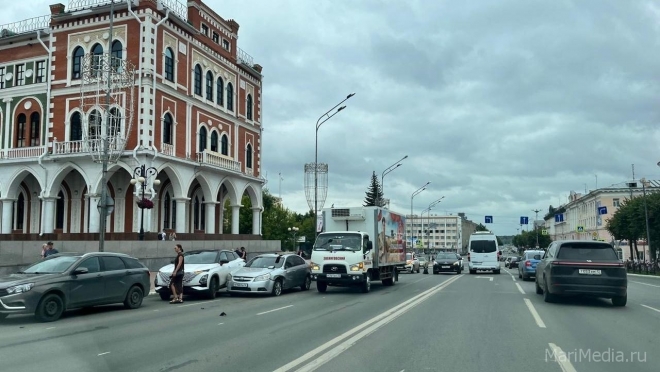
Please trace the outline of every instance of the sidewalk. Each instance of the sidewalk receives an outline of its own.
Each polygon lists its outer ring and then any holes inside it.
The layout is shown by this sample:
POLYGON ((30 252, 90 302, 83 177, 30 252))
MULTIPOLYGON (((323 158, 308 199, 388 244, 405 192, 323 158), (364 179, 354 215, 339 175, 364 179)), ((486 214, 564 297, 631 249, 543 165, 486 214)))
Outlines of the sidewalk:
POLYGON ((660 279, 660 275, 653 275, 637 274, 630 273, 626 274, 629 276, 638 277, 651 278, 660 279))

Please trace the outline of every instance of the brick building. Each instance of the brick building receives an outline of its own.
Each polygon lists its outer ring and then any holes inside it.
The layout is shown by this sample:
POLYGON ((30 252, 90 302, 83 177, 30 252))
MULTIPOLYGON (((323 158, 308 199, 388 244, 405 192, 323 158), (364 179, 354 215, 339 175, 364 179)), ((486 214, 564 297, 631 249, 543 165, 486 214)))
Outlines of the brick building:
POLYGON ((250 198, 252 234, 260 234, 264 179, 261 175, 261 116, 262 68, 237 46, 239 23, 224 19, 199 0, 180 3, 175 0, 102 0, 71 0, 68 5, 51 4, 49 15, 0 26, 0 210, 1 234, 98 233, 100 217, 98 205, 102 188, 100 164, 92 160, 93 150, 86 135, 107 116, 116 135, 125 139, 126 145, 117 162, 109 165, 107 189, 114 201, 114 211, 107 220, 107 233, 137 232, 140 228, 140 209, 136 206, 143 189, 130 183, 140 165, 156 168, 157 174, 147 180, 145 197, 153 201, 154 208, 144 210, 144 231, 210 234, 239 233, 239 218, 245 194, 250 198), (106 60, 132 64, 135 69, 132 100, 127 99, 114 105, 87 107, 82 103, 83 77, 89 56, 96 61, 106 60))

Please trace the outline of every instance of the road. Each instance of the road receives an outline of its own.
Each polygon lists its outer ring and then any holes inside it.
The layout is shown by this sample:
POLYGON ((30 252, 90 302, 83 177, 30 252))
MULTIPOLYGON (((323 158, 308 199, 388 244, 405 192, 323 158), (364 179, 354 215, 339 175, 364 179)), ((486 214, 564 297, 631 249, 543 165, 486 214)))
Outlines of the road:
POLYGON ((356 290, 332 288, 325 294, 293 290, 278 297, 229 296, 224 294, 213 300, 187 299, 184 304, 171 305, 155 296, 149 296, 139 310, 125 310, 117 305, 67 313, 59 322, 41 324, 26 316, 6 318, 0 325, 0 366, 5 371, 248 371, 252 372, 321 371, 491 371, 635 371, 658 371, 660 358, 655 352, 660 322, 660 279, 630 276, 628 307, 615 309, 608 300, 564 300, 548 305, 534 291, 534 283, 519 280, 516 273, 503 268, 501 274, 455 275, 402 274, 394 287, 373 285, 371 293, 365 295, 356 290))

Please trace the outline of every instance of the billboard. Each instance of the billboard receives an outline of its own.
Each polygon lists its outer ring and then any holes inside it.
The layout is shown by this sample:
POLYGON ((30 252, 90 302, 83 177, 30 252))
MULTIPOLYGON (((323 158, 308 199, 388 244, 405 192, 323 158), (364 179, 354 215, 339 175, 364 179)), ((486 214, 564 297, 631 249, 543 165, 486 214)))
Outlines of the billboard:
POLYGON ((404 238, 405 230, 405 218, 401 215, 394 213, 384 209, 379 209, 377 216, 378 246, 378 265, 397 263, 405 263, 405 250, 406 246, 404 238))

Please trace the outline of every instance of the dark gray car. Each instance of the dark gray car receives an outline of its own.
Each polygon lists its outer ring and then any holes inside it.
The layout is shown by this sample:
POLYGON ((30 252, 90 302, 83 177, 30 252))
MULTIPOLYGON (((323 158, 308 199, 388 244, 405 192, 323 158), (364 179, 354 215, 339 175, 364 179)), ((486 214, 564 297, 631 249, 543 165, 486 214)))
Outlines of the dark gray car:
POLYGON ((60 318, 64 311, 69 309, 124 302, 125 307, 132 309, 140 307, 145 296, 150 290, 149 270, 135 258, 123 254, 104 252, 82 254, 78 253, 63 253, 50 256, 16 273, 0 278, 0 320, 12 314, 34 314, 37 319, 44 322, 54 321, 60 318))

